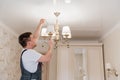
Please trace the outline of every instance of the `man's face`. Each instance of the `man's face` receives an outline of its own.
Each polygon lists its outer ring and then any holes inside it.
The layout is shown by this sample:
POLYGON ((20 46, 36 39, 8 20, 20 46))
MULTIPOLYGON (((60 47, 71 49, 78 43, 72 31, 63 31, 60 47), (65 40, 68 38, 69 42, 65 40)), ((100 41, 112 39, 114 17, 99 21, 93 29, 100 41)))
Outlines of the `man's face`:
POLYGON ((30 35, 30 43, 32 48, 36 47, 37 45, 33 37, 33 35, 30 35))

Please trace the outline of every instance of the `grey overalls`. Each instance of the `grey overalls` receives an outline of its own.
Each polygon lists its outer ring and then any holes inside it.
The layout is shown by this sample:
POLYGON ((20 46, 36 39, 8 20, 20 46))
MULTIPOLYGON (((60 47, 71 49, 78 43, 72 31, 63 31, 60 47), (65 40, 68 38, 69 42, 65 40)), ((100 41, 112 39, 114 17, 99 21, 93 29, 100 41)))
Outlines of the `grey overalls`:
POLYGON ((22 61, 22 54, 28 49, 26 49, 22 52, 20 60, 21 74, 21 79, 19 80, 41 80, 41 76, 42 68, 42 63, 39 63, 37 69, 38 70, 34 73, 31 73, 24 69, 22 61))

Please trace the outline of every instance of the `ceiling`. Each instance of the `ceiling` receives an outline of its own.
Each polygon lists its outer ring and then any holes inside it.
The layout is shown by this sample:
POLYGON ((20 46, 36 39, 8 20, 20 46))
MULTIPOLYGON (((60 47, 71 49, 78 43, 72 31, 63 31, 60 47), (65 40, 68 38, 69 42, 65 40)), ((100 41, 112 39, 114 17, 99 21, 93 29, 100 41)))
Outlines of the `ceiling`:
POLYGON ((111 29, 119 22, 120 18, 120 0, 71 0, 71 3, 65 3, 65 1, 63 0, 0 0, 0 21, 15 31, 16 33, 20 34, 26 31, 34 31, 41 18, 45 18, 47 22, 47 24, 55 24, 55 19, 54 13, 55 11, 59 11, 61 13, 59 17, 58 16, 60 27, 67 25, 70 26, 70 27, 72 31, 72 35, 73 39, 83 39, 83 40, 87 39, 92 40, 96 40, 100 38, 107 32, 111 29), (56 4, 53 3, 53 1, 56 1, 56 4))

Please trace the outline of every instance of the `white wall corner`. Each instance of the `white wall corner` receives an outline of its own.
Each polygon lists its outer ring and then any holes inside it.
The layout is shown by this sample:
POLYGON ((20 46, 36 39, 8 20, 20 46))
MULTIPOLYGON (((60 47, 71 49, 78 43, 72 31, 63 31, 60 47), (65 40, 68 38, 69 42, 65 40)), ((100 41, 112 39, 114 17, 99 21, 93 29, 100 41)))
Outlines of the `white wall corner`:
POLYGON ((8 26, 1 21, 0 22, 0 27, 1 27, 11 32, 14 36, 18 37, 18 34, 14 31, 8 26))
POLYGON ((113 33, 113 32, 119 28, 120 28, 120 20, 115 26, 106 33, 100 38, 100 41, 102 41, 108 36, 113 33))

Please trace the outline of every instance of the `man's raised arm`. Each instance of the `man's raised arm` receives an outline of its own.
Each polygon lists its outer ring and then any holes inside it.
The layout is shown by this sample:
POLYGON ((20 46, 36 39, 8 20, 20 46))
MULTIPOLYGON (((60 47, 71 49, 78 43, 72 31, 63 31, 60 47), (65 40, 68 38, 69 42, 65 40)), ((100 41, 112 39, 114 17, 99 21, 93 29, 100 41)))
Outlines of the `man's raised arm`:
POLYGON ((42 27, 45 22, 45 19, 41 19, 40 22, 37 27, 34 33, 33 32, 33 37, 36 42, 38 41, 40 34, 41 27, 42 27))

